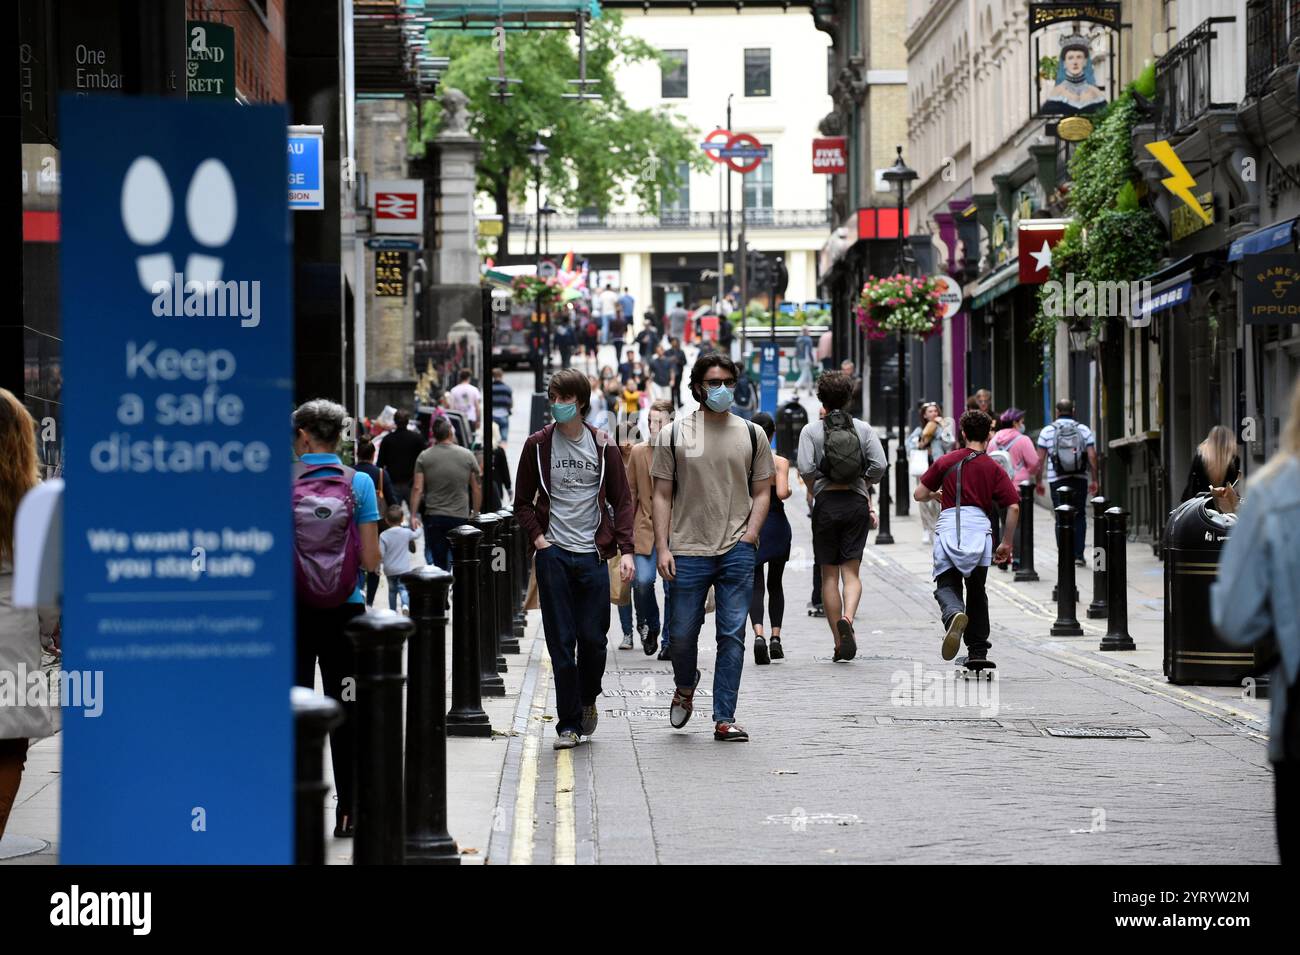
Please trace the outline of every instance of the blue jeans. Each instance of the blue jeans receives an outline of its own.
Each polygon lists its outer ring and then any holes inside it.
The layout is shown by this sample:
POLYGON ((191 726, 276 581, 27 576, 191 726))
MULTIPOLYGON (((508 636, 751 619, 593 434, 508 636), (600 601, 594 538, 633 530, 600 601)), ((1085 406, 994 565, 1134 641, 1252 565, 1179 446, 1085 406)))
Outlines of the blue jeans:
POLYGON ((500 433, 500 438, 502 442, 508 441, 509 414, 505 412, 498 413, 494 412, 493 417, 493 421, 498 425, 500 433))
POLYGON ((423 519, 426 562, 437 566, 445 570, 451 570, 449 541, 446 535, 449 531, 468 522, 468 517, 456 517, 437 515, 425 515, 423 519))
POLYGON ((409 596, 404 584, 401 583, 400 576, 386 575, 388 587, 388 592, 389 610, 398 611, 398 601, 400 595, 400 601, 402 606, 409 606, 409 596))
MULTIPOLYGON (((1070 504, 1075 508, 1073 554, 1076 560, 1084 558, 1085 549, 1085 539, 1090 508, 1088 501, 1088 490, 1089 480, 1087 476, 1074 476, 1067 478, 1059 478, 1051 482, 1050 488, 1053 507, 1060 506, 1064 501, 1060 492, 1063 487, 1069 488, 1071 492, 1070 504)), ((1053 513, 1053 528, 1055 534, 1055 517, 1053 513)))
POLYGON ((717 652, 713 685, 713 718, 715 722, 734 721, 745 649, 744 634, 752 591, 757 552, 753 544, 739 542, 727 553, 716 556, 677 556, 671 613, 672 657, 676 686, 685 688, 693 686, 697 661, 699 633, 705 616, 704 610, 709 587, 714 587, 717 652))
POLYGON ((633 632, 633 606, 631 602, 627 604, 618 606, 618 612, 623 634, 629 637, 633 632))
POLYGON ((557 707, 556 734, 570 731, 581 733, 582 706, 592 705, 601 692, 601 684, 606 662, 606 636, 610 622, 608 565, 594 551, 578 554, 553 545, 537 552, 535 562, 538 595, 544 632, 553 670, 557 707))
POLYGON ((661 636, 661 646, 667 647, 669 628, 667 624, 669 613, 668 583, 665 581, 665 593, 663 619, 664 624, 661 635, 661 619, 655 592, 655 583, 657 576, 657 565, 656 552, 653 548, 648 556, 635 554, 635 572, 633 595, 639 621, 647 627, 649 633, 654 636, 661 636))

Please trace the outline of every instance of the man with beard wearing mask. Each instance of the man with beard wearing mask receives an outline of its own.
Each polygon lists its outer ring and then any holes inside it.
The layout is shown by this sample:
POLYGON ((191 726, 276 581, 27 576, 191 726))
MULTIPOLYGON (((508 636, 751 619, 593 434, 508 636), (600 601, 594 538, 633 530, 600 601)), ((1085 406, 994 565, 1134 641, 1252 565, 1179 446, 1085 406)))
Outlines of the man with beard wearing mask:
POLYGON ((745 649, 744 642, 760 532, 768 512, 774 468, 772 450, 762 429, 729 412, 741 370, 728 356, 713 351, 697 359, 691 371, 690 390, 700 407, 663 430, 656 438, 651 469, 654 480, 653 523, 658 573, 671 584, 671 655, 676 687, 670 708, 670 724, 679 730, 689 720, 700 675, 696 667, 699 639, 709 587, 715 592, 717 650, 713 686, 714 739, 721 741, 748 741, 748 733, 734 720, 745 649))

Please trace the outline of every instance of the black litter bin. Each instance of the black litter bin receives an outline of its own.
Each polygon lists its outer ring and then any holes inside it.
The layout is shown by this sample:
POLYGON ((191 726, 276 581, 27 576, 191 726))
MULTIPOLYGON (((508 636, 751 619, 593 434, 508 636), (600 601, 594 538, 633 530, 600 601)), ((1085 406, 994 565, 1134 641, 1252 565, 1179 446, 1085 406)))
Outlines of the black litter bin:
POLYGON ((808 414, 802 404, 796 400, 791 400, 782 405, 778 411, 775 424, 776 449, 778 454, 792 461, 797 458, 799 436, 803 428, 808 422, 808 414))
POLYGON ((1164 674, 1173 684, 1238 685, 1255 670, 1253 651, 1232 647, 1222 641, 1211 623, 1211 585, 1215 581, 1221 552, 1236 520, 1236 515, 1220 513, 1213 507, 1210 497, 1202 495, 1187 501, 1171 512, 1164 536, 1164 674))

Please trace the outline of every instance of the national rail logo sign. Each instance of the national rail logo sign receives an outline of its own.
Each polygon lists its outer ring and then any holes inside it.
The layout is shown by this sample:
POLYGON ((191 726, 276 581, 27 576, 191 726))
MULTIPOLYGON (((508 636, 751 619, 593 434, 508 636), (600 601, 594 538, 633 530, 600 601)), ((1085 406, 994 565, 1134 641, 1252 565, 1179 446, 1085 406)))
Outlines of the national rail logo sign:
POLYGON ((406 234, 423 235, 424 209, 424 189, 421 180, 376 180, 372 183, 371 206, 374 211, 374 232, 381 234, 406 234))

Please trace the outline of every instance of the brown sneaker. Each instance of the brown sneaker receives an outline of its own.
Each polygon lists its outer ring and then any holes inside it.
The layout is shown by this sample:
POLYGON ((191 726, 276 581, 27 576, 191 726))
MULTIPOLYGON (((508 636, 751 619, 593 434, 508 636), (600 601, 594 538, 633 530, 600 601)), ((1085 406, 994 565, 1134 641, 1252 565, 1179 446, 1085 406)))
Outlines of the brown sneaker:
POLYGON ((738 742, 748 741, 749 737, 746 731, 740 725, 733 722, 718 722, 715 726, 714 738, 719 741, 738 742))
POLYGON ((700 679, 700 671, 696 668, 694 676, 694 684, 689 688, 676 687, 670 706, 670 724, 677 729, 683 728, 689 720, 693 711, 693 696, 700 679))

